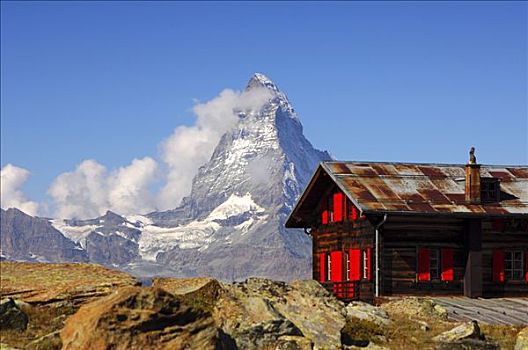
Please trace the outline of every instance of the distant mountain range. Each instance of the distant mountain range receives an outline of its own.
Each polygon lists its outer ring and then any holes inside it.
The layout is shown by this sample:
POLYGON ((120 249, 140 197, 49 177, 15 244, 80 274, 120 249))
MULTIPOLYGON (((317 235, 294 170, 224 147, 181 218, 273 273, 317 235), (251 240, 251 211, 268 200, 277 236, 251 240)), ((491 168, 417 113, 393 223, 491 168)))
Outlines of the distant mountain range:
POLYGON ((330 159, 329 153, 316 150, 303 135, 302 126, 286 96, 272 81, 262 74, 254 74, 245 89, 267 88, 271 96, 262 109, 239 112, 237 124, 224 134, 216 147, 210 160, 200 168, 193 180, 191 193, 179 207, 168 211, 124 217, 110 211, 101 217, 89 220, 51 220, 29 216, 16 209, 2 210, 1 241, 1 254, 6 259, 47 261, 88 261, 117 267, 141 275, 211 276, 224 280, 240 280, 253 275, 286 280, 311 277, 311 239, 300 230, 286 230, 283 223, 319 162, 330 159))

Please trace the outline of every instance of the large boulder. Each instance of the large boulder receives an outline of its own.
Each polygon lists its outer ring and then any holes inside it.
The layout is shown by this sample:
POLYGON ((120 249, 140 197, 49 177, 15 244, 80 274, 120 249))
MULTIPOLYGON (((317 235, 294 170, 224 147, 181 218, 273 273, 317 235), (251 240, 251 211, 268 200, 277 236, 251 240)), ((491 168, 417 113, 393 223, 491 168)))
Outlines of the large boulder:
POLYGON ((0 301, 0 329, 4 330, 8 329, 21 330, 26 330, 28 322, 28 317, 11 297, 0 301))
POLYGON ((516 341, 514 350, 528 350, 528 327, 525 327, 518 333, 516 341))
POLYGON ((346 306, 346 314, 347 320, 351 318, 357 318, 362 320, 366 320, 374 323, 379 326, 388 326, 391 322, 389 317, 386 311, 380 308, 364 302, 357 301, 353 301, 346 306))
POLYGON ((224 292, 222 285, 215 279, 204 277, 196 277, 194 278, 153 278, 152 282, 152 286, 161 288, 173 294, 184 296, 186 300, 194 304, 197 304, 210 309, 215 305, 219 297, 224 292))
POLYGON ((346 313, 344 303, 338 300, 321 286, 318 281, 310 280, 299 280, 291 282, 291 290, 282 297, 277 297, 276 309, 298 326, 306 338, 313 342, 316 349, 341 349, 341 331, 346 321, 345 317, 346 313))
POLYGON ((481 333, 480 328, 477 321, 470 321, 462 324, 448 331, 442 333, 434 337, 433 341, 437 342, 448 343, 452 343, 460 341, 467 339, 482 339, 483 337, 481 333))
POLYGON ((232 337, 239 349, 252 349, 273 348, 282 344, 291 343, 291 341, 278 340, 284 337, 293 336, 304 336, 298 327, 277 310, 274 304, 274 299, 285 292, 288 287, 285 283, 266 280, 252 279, 245 282, 231 285, 223 284, 223 292, 214 309, 214 316, 217 323, 224 331, 232 337))
POLYGON ((223 285, 224 292, 217 303, 214 313, 218 323, 226 333, 233 337, 240 348, 284 347, 289 346, 294 347, 293 342, 300 349, 313 346, 317 349, 341 349, 340 331, 345 323, 345 317, 344 304, 333 297, 317 281, 294 281, 289 285, 283 282, 278 282, 260 278, 251 278, 243 282, 230 285, 223 285), (291 338, 303 336, 306 341, 300 341, 300 338, 291 338), (259 341, 258 338, 265 339, 265 342, 259 341))
POLYGON ((216 326, 210 313, 187 304, 179 298, 170 293, 158 288, 124 287, 112 294, 81 307, 78 312, 68 319, 61 333, 64 350, 73 349, 113 349, 117 350, 146 349, 219 349, 224 348, 224 336, 216 326))

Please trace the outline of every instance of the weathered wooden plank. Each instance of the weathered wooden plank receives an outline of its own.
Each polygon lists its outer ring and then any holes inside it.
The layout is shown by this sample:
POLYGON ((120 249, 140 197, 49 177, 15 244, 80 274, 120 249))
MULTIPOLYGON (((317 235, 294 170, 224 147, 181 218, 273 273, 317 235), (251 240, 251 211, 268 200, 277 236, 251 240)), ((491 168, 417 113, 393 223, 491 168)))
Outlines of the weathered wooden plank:
POLYGON ((520 299, 473 299, 462 297, 435 297, 433 300, 443 306, 448 310, 448 314, 452 319, 464 321, 474 319, 482 323, 511 325, 514 324, 519 325, 524 324, 528 324, 528 308, 519 308, 517 303, 508 300, 513 300, 517 301, 520 299))

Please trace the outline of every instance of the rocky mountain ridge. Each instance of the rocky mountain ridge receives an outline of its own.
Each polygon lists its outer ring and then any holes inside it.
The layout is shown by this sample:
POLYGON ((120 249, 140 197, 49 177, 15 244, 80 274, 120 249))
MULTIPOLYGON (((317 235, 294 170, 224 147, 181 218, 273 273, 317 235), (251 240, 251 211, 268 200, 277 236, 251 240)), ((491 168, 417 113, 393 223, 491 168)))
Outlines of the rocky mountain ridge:
POLYGON ((8 258, 13 260, 34 261, 75 262, 88 262, 88 256, 85 251, 80 245, 65 237, 60 231, 53 227, 47 219, 30 216, 15 208, 10 208, 6 210, 0 208, 0 256, 4 259, 8 258))

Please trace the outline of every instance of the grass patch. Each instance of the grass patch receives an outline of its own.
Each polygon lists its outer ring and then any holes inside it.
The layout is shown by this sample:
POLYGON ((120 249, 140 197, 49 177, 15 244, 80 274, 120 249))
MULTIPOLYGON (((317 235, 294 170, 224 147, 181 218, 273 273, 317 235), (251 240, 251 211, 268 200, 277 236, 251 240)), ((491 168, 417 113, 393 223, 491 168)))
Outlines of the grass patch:
POLYGON ((341 331, 341 340, 342 344, 347 345, 357 345, 362 346, 366 345, 370 342, 380 342, 380 337, 385 337, 385 332, 383 328, 379 326, 375 323, 370 321, 357 318, 349 318, 341 331))
POLYGON ((481 331, 485 336, 487 340, 492 341, 499 343, 501 349, 513 349, 516 341, 517 335, 525 326, 515 326, 497 325, 493 325, 479 324, 481 331))
POLYGON ((435 317, 427 319, 423 315, 415 320, 406 314, 400 313, 395 313, 388 311, 392 322, 386 329, 385 335, 388 341, 384 345, 388 347, 392 350, 401 350, 414 349, 433 350, 436 344, 431 339, 435 336, 456 326, 456 323, 443 321, 435 317), (423 328, 423 324, 418 321, 425 321, 428 326, 427 330, 423 328))

